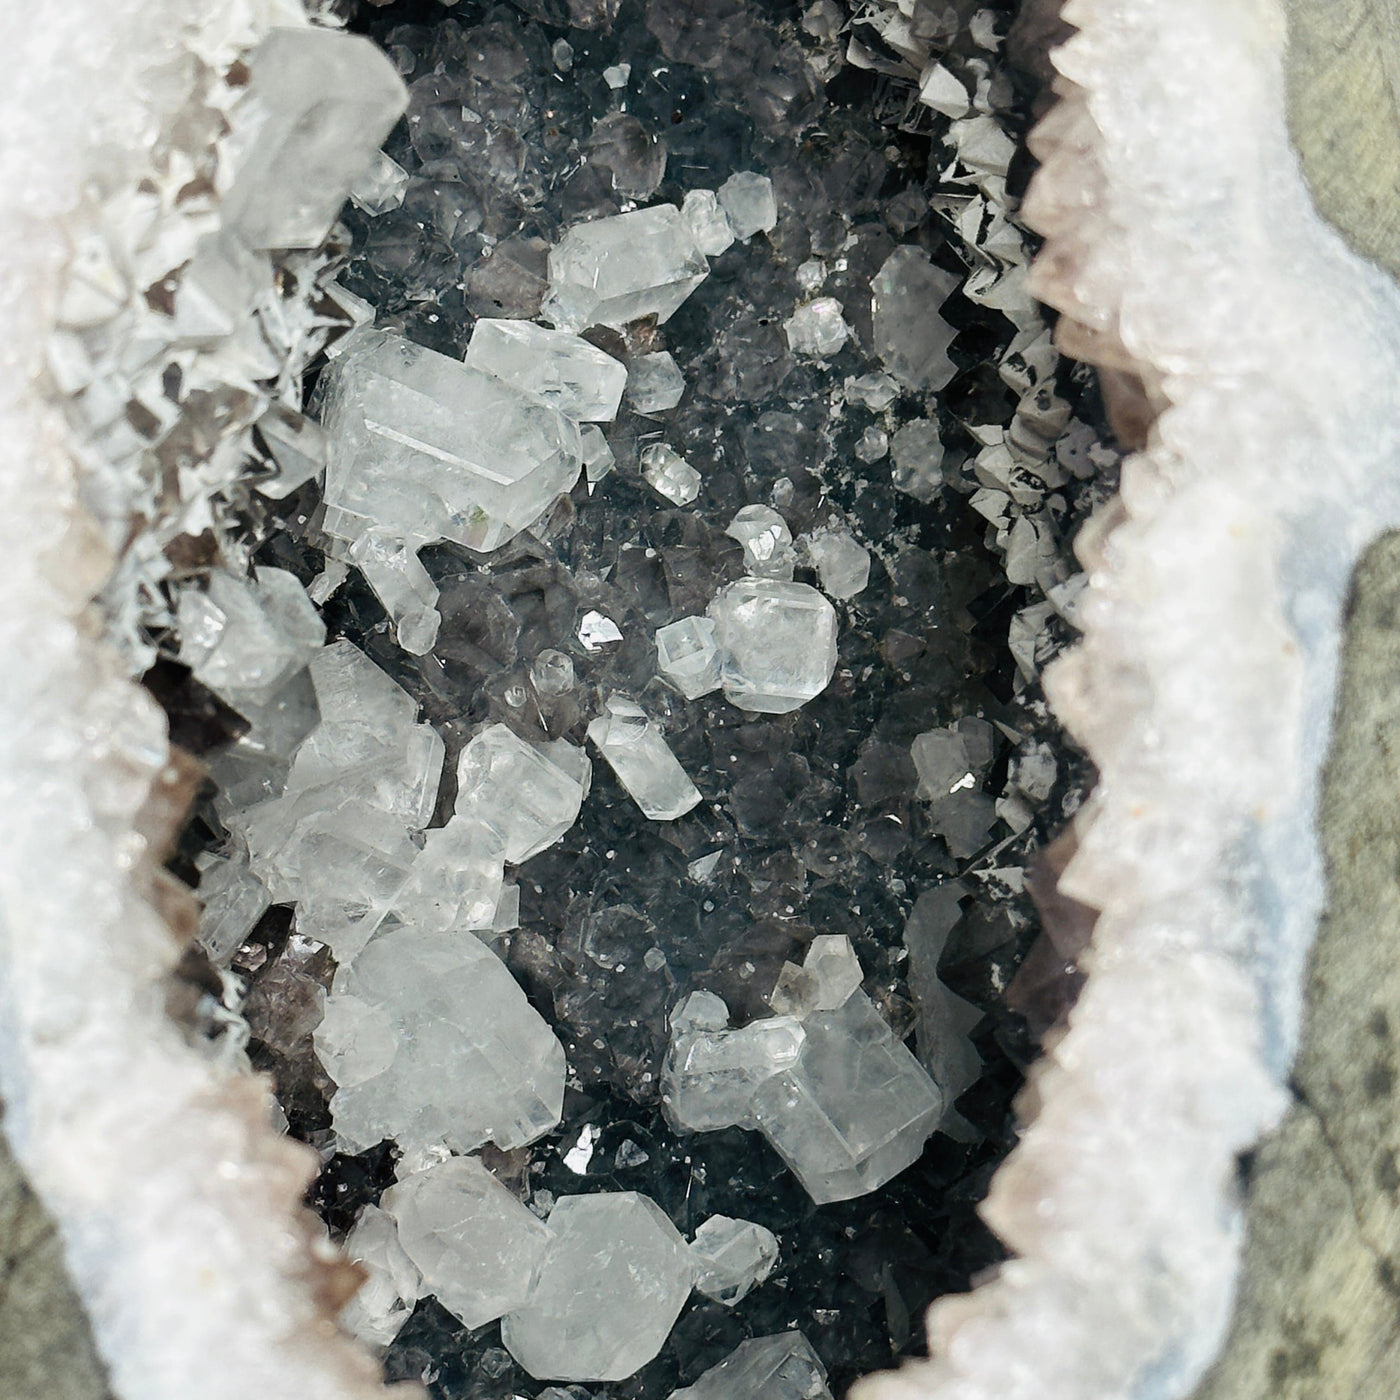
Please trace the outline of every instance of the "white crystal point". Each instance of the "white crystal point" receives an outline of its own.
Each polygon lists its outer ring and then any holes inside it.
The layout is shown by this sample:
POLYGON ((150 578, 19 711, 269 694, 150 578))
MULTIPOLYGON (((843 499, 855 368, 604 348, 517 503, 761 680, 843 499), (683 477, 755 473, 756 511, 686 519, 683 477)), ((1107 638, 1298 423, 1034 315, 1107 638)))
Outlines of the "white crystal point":
POLYGON ((917 1160, 941 1115, 944 1097, 922 1066, 894 1035, 869 998, 857 991, 836 1011, 815 1012, 800 1023, 806 1034, 796 1064, 759 1084, 752 1100, 753 1119, 817 1204, 849 1199, 877 1189, 917 1160))
POLYGON ((537 1380, 618 1381, 629 1377, 659 1354, 691 1290, 694 1268, 689 1248, 658 1204, 634 1192, 560 1197, 549 1216, 550 1241, 525 1304, 504 1316, 501 1341, 514 1358, 537 1380))
POLYGON ((689 191, 684 197, 681 208, 682 215, 689 227, 700 250, 709 257, 715 257, 726 251, 735 241, 734 232, 724 211, 720 206, 716 194, 712 191, 700 189, 689 191))
POLYGON ((398 1049, 398 1033, 388 1013, 378 1005, 347 993, 333 993, 326 998, 322 1019, 312 1034, 317 1055, 327 1072, 339 1088, 349 1089, 383 1074, 392 1064, 398 1049))
POLYGON ((675 205, 661 204, 581 224, 571 228, 550 252, 548 262, 549 289, 543 308, 544 317, 563 330, 580 331, 599 324, 619 328, 649 315, 664 323, 708 275, 708 264, 690 228, 675 205))
POLYGON ((581 439, 585 471, 590 488, 611 473, 615 466, 615 456, 602 431, 596 425, 588 424, 581 427, 581 439))
POLYGON ((345 1239, 344 1251, 347 1258, 365 1268, 367 1276, 358 1291, 338 1316, 339 1325, 370 1344, 384 1346, 393 1341, 411 1313, 422 1291, 419 1271, 401 1245, 394 1219, 378 1206, 365 1205, 345 1239))
POLYGON ((895 248, 872 281, 872 321, 875 350, 888 371, 907 388, 924 391, 944 388, 956 370, 947 352, 956 333, 937 313, 937 309, 958 285, 960 279, 934 266, 922 249, 910 244, 895 248))
POLYGON ((239 703, 266 704, 310 659, 324 642, 325 627, 297 578, 283 570, 263 567, 248 581, 220 569, 210 574, 207 593, 191 586, 181 590, 177 606, 181 640, 179 656, 197 679, 238 709, 239 703))
POLYGON ((407 105, 408 91, 385 52, 367 39, 322 28, 274 29, 249 58, 250 83, 232 118, 233 182, 222 204, 223 223, 255 248, 311 248, 323 242, 354 184, 372 167, 380 146, 407 105))
POLYGON ((390 333, 366 330, 355 333, 324 373, 322 411, 329 452, 325 490, 327 533, 352 542, 373 525, 420 545, 444 538, 483 553, 494 550, 537 521, 576 482, 582 466, 582 444, 577 424, 540 399, 491 375, 390 333))
POLYGON ((871 566, 869 554, 847 530, 836 530, 807 537, 805 541, 807 551, 817 569, 822 589, 828 596, 845 601, 861 592, 868 586, 871 566))
POLYGON ((440 1304, 470 1328, 480 1327, 525 1303, 531 1279, 549 1244, 550 1230, 473 1157, 453 1156, 404 1177, 383 1194, 383 1208, 397 1221, 400 1244, 422 1274, 422 1291, 436 1296, 440 1304))
POLYGON ((777 207, 771 180, 754 172, 738 172, 725 181, 717 192, 717 198, 737 239, 746 243, 755 233, 771 231, 777 224, 777 207))
POLYGON ((717 997, 698 1003, 696 998, 710 994, 694 994, 673 1012, 670 1043, 662 1071, 662 1104, 669 1122, 680 1130, 711 1131, 742 1124, 751 1127, 751 1109, 758 1086, 797 1064, 805 1039, 803 1024, 791 1017, 774 1017, 756 1021, 740 1029, 727 1030, 728 1012, 717 997))
POLYGON ((788 713, 824 691, 834 673, 837 659, 837 618, 830 602, 811 586, 789 581, 748 577, 726 586, 706 609, 716 625, 715 639, 723 658, 722 684, 726 698, 739 708, 759 713, 788 713))
POLYGON ((833 297, 821 297, 798 307, 784 323, 784 329, 789 347, 794 353, 823 359, 835 355, 846 344, 850 330, 843 317, 843 305, 833 297))
POLYGON ((658 670, 686 699, 694 699, 718 689, 721 681, 721 659, 715 640, 715 623, 710 617, 688 616, 659 629, 655 633, 658 670))
POLYGON ((649 415, 664 412, 676 406, 684 394, 685 380, 673 357, 668 352, 663 351, 635 357, 628 368, 627 397, 635 412, 649 415))
POLYGON ((658 821, 673 821, 698 805, 702 796, 685 772, 658 729, 638 704, 620 696, 611 696, 606 703, 605 713, 589 723, 587 734, 647 818, 658 821))
POLYGON ((566 331, 549 329, 524 320, 480 318, 475 324, 465 357, 466 364, 502 379, 519 390, 539 396, 568 417, 579 422, 611 421, 615 417, 629 377, 628 367, 580 337, 566 331))
POLYGON ((779 1257, 779 1242, 770 1230, 755 1223, 715 1214, 696 1229, 691 1249, 696 1265, 696 1290, 726 1306, 733 1306, 767 1278, 779 1257))
POLYGON ((687 505, 696 500, 700 492, 702 477, 687 460, 665 444, 654 443, 644 448, 640 455, 640 463, 643 477, 659 494, 676 505, 687 505))
POLYGON ((500 836, 507 862, 516 865, 554 844, 573 826, 586 793, 591 766, 580 750, 559 740, 560 748, 538 747, 520 738, 505 725, 497 723, 481 731, 463 748, 458 767, 457 813, 486 825, 500 836))
POLYGON ((826 1381, 826 1369, 802 1333, 793 1331, 772 1336, 750 1339, 742 1343, 723 1361, 701 1375, 694 1385, 673 1392, 669 1400, 832 1400, 826 1381))
POLYGON ((796 563, 790 530, 782 516, 773 508, 763 505, 750 505, 740 509, 724 532, 741 543, 745 567, 752 575, 790 580, 796 563))
POLYGON ((349 558, 356 565, 390 617, 399 646, 411 655, 423 655, 430 651, 437 638, 442 619, 437 609, 439 591, 419 559, 416 547, 390 528, 370 527, 350 545, 349 558))
POLYGON ((506 1150, 532 1143, 555 1126, 561 1116, 566 1068, 564 1050, 504 965, 470 933, 459 929, 443 933, 387 927, 337 973, 333 995, 352 995, 382 1011, 395 1030, 397 1051, 388 1069, 351 1087, 341 1086, 330 1101, 337 1140, 353 1153, 393 1137, 406 1153, 443 1146, 467 1153, 489 1141, 506 1150))

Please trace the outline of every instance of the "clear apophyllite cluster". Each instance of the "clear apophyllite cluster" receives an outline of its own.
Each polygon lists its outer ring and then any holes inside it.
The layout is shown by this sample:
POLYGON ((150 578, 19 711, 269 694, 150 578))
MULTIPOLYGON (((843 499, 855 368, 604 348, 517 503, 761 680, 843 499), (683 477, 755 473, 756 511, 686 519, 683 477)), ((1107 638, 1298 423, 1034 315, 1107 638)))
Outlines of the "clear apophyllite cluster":
MULTIPOLYGON (((208 764, 214 787, 192 831, 206 954, 233 972, 255 1062, 275 1071, 289 1128, 323 1150, 325 1214, 371 1277, 345 1317, 404 1376, 465 1366, 473 1379, 441 1394, 514 1394, 536 1382, 626 1384, 624 1393, 814 1397, 912 1343, 918 1308, 995 1252, 941 1237, 942 1190, 965 1202, 1007 1133, 1005 1098, 1026 1045, 994 1002, 1026 949, 1021 870, 1053 809, 1075 793, 1030 687, 1076 591, 1062 535, 1094 495, 1095 445, 1022 284, 1025 245, 1006 215, 1012 94, 985 36, 953 26, 936 103, 893 85, 822 97, 840 67, 837 6, 813 5, 797 29, 750 11, 658 4, 537 17, 455 13, 430 26, 372 22, 379 45, 325 30, 278 31, 250 56, 222 221, 168 279, 168 349, 143 370, 150 414, 111 421, 139 471, 167 452, 177 488, 158 499, 164 554, 130 559, 109 600, 115 630, 208 764), (179 474, 181 435, 199 426, 224 475, 179 474), (991 1059, 1003 1082, 955 1108, 991 1059), (927 169, 928 128, 936 119, 948 170, 927 169), (347 190, 357 210, 331 229, 347 190)), ((65 352, 99 358, 95 314, 72 317, 65 352)), ((74 409, 100 430, 96 377, 74 409)))

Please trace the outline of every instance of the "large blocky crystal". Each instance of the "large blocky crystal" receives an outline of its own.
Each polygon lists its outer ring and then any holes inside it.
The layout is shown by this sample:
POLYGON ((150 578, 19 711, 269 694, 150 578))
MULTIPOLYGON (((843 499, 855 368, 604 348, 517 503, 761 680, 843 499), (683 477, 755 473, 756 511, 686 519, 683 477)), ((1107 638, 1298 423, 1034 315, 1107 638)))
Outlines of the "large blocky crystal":
POLYGON ((716 624, 715 640, 723 658, 722 684, 726 698, 739 708, 760 713, 788 713, 820 694, 830 682, 837 662, 837 618, 827 599, 809 585, 776 579, 746 578, 730 584, 715 597, 707 611, 716 624))
POLYGON ((694 699, 718 689, 721 682, 721 657, 715 642, 715 622, 710 617, 690 616, 658 629, 655 635, 658 671, 687 698, 694 699))
POLYGON ((401 1179, 384 1194, 382 1206, 395 1220, 403 1249, 422 1274, 422 1292, 431 1294, 470 1329, 482 1326, 525 1303, 533 1273, 546 1252, 551 1232, 475 1158, 458 1156, 442 1160, 401 1179))
MULTIPOLYGON (((338 1089, 331 1102, 334 1127, 340 1144, 353 1153, 392 1136, 405 1152, 443 1147, 466 1153, 489 1141, 506 1150, 531 1143, 555 1126, 561 1115, 566 1067, 563 1048, 503 964, 467 931, 430 932, 406 928, 385 928, 351 963, 340 966, 327 1005, 328 1014, 340 995, 350 995, 379 1010, 394 1029, 396 1044, 392 1061, 382 1072, 338 1089)), ((337 1080, 338 1056, 317 1040, 328 1075, 337 1080)))
POLYGON ((573 826, 588 788, 592 765, 581 751, 562 740, 547 746, 531 745, 501 723, 486 727, 465 746, 459 760, 456 812, 483 824, 499 834, 507 861, 516 865, 554 844, 573 826))
POLYGON ((947 352, 957 332, 937 314, 937 309, 956 287, 961 279, 934 266, 924 251, 913 245, 900 245, 890 255, 872 281, 872 311, 875 348, 888 371, 907 388, 923 391, 941 390, 955 374, 955 367, 947 352))
POLYGON ((895 1037, 869 998, 857 991, 836 1011, 814 1013, 801 1022, 806 1035, 797 1064, 761 1083, 753 1100, 753 1119, 817 1204, 847 1199, 878 1189, 919 1157, 943 1110, 943 1095, 917 1060, 895 1037))
POLYGON ((416 545, 444 539, 484 552, 494 550, 534 523, 577 479, 584 459, 578 425, 549 404, 490 374, 386 332, 363 331, 326 368, 321 416, 330 443, 325 492, 327 533, 353 541, 373 525, 416 545))
POLYGON ((742 1343, 723 1361, 701 1375, 694 1385, 673 1392, 669 1400, 833 1400, 826 1383, 826 1369, 801 1332, 794 1331, 767 1337, 752 1338, 742 1343))
POLYGON ((628 367, 580 337, 566 331, 552 330, 524 320, 482 318, 475 323, 464 362, 546 401, 577 422, 610 421, 615 417, 629 378, 628 367))
POLYGON ((371 40, 318 27, 274 29, 251 55, 249 87, 232 120, 233 182, 221 205, 224 223, 254 248, 311 248, 323 242, 353 186, 372 166, 379 148, 407 104, 408 93, 391 60, 371 40))
POLYGON ((551 1239, 524 1306, 504 1316, 501 1340, 514 1358, 537 1380, 622 1381, 658 1355, 693 1286, 694 1266, 688 1246, 658 1204, 632 1191, 559 1198, 548 1220, 551 1239))
POLYGON ((589 724, 587 734, 647 818, 659 821, 673 821, 700 803, 701 795, 671 751, 659 729, 636 703, 618 695, 608 699, 604 713, 589 724))
POLYGON ((664 323, 708 275, 708 264, 689 225, 674 205, 662 204, 588 222, 571 228, 549 254, 549 290, 543 315, 559 328, 576 331, 600 324, 619 328, 649 315, 664 323))
POLYGON ((753 1222, 717 1215, 708 1218, 697 1228, 691 1247, 697 1270, 696 1290, 726 1306, 734 1306, 771 1273, 779 1254, 779 1243, 771 1231, 753 1222))

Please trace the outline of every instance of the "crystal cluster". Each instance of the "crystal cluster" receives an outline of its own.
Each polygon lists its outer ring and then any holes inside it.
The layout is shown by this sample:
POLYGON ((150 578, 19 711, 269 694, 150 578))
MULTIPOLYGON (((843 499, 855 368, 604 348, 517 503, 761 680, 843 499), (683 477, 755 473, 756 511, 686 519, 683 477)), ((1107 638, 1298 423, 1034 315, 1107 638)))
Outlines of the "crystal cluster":
POLYGON ((705 992, 693 995, 672 1014, 672 1038, 663 1075, 663 1093, 669 1117, 683 1130, 705 1131, 740 1125, 762 1131, 817 1203, 845 1200, 877 1189, 917 1159, 944 1108, 944 1093, 891 1031, 860 986, 860 970, 847 939, 816 939, 801 970, 785 965, 772 999, 775 1009, 791 1008, 781 1014, 730 1030, 727 1006, 705 992))
POLYGON ((704 1373, 693 1385, 672 1393, 671 1400, 832 1400, 826 1381, 826 1369, 804 1336, 798 1331, 773 1336, 752 1338, 742 1343, 724 1360, 704 1373))

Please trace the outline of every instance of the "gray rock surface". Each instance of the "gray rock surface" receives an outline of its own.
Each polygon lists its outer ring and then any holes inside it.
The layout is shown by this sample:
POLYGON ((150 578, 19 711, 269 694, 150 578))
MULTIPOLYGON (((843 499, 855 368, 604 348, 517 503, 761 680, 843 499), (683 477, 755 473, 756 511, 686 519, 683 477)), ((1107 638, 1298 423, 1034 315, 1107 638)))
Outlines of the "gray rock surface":
POLYGON ((113 1400, 102 1363, 97 1356, 86 1317, 69 1280, 56 1228, 20 1172, 0 1132, 0 1394, 8 1400, 113 1400))

